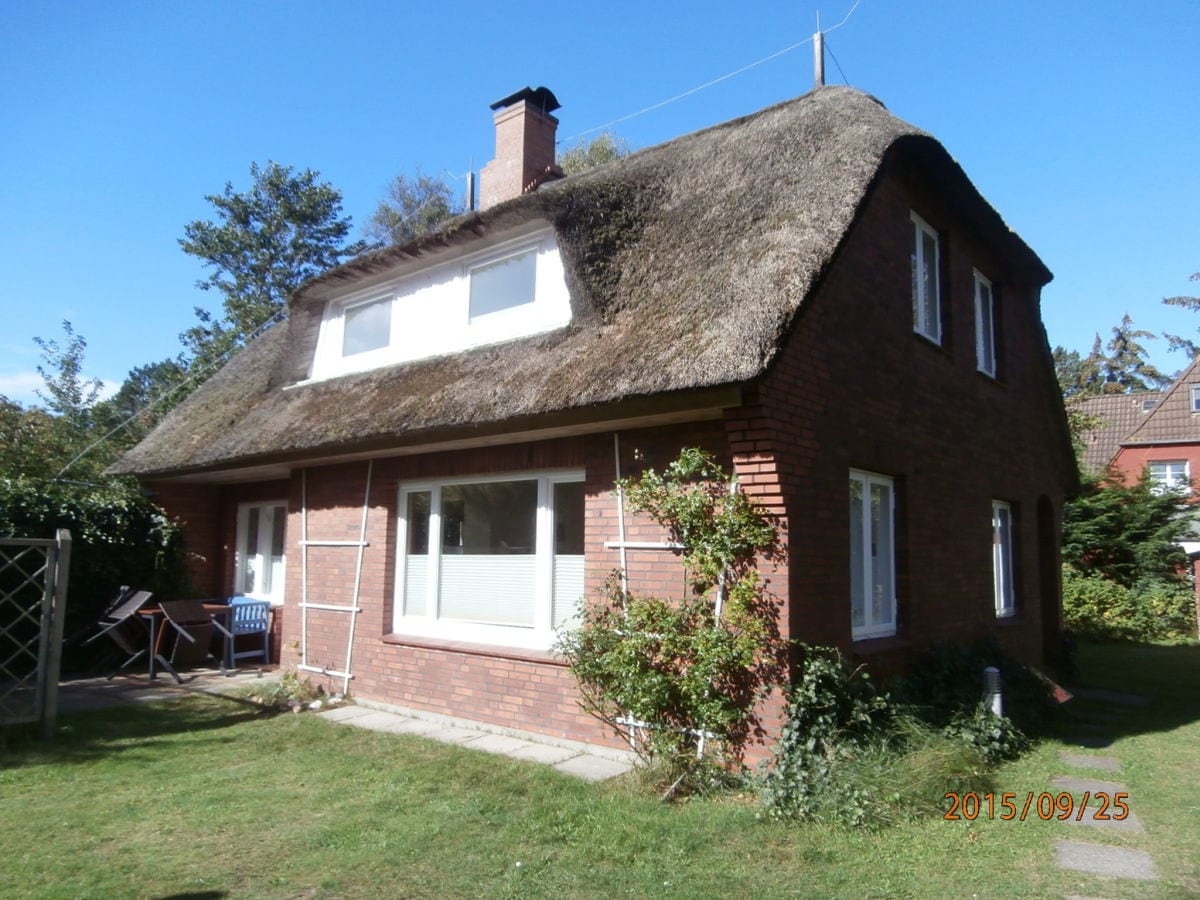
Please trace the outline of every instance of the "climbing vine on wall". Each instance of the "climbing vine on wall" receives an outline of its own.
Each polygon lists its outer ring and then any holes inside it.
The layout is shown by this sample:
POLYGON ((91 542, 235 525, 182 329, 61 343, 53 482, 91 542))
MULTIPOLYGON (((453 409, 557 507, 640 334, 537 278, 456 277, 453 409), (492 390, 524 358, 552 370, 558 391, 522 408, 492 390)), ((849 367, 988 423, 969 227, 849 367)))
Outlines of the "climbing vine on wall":
POLYGON ((667 762, 682 778, 713 766, 740 767, 748 743, 764 734, 756 712, 760 699, 784 680, 786 647, 778 631, 779 605, 759 571, 759 561, 779 561, 782 553, 778 523, 735 485, 710 454, 687 448, 661 474, 651 469, 618 483, 632 511, 644 513, 664 527, 679 550, 687 588, 680 597, 650 597, 625 584, 619 572, 610 577, 602 596, 584 605, 579 629, 562 635, 557 645, 579 683, 584 709, 624 735, 642 755, 667 762))

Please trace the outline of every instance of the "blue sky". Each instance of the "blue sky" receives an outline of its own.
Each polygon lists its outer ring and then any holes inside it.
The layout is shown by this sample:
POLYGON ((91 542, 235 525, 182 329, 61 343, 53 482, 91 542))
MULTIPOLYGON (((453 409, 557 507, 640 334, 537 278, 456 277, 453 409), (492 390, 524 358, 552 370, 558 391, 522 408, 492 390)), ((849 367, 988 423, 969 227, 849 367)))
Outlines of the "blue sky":
MULTIPOLYGON (((212 214, 204 195, 249 186, 248 164, 270 160, 315 170, 343 192, 345 211, 363 224, 395 174, 478 171, 494 152, 489 104, 525 85, 547 85, 561 100, 559 135, 564 139, 636 112, 810 38, 818 19, 828 29, 850 13, 854 0, 572 4, 446 2, 77 2, 0 0, 0 111, 0 393, 31 403, 38 353, 32 337, 60 338, 63 318, 88 340, 87 373, 117 384, 133 366, 175 356, 196 304, 216 308, 220 299, 194 288, 203 271, 177 247, 186 222, 212 214)), ((1200 291, 1187 277, 1199 269, 1200 4, 1187 0, 1131 4, 1106 0, 979 3, 950 0, 861 0, 844 25, 828 34, 827 80, 872 92, 896 114, 936 135, 1011 226, 1033 246, 1057 277, 1043 292, 1043 316, 1051 342, 1084 352, 1128 311, 1142 328, 1195 335, 1200 315, 1161 306, 1161 297, 1200 291)), ((745 72, 611 129, 637 146, 648 146, 803 93, 812 86, 812 46, 805 44, 745 72)), ((1185 363, 1160 341, 1152 347, 1154 361, 1173 372, 1185 363)))

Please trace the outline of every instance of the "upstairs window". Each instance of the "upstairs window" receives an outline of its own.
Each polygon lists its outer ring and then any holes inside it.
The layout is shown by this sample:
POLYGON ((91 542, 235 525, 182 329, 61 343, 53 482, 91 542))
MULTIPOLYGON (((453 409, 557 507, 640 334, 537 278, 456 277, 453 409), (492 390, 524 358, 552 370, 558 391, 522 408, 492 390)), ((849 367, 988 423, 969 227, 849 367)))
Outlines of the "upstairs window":
POLYGON ((894 492, 892 480, 884 476, 863 472, 851 471, 849 481, 851 615, 852 636, 855 640, 893 635, 896 631, 895 557, 894 522, 894 492))
POLYGON ((942 341, 941 325, 939 241, 937 232, 915 213, 912 213, 913 230, 912 267, 912 292, 914 331, 939 345, 942 341))
POLYGON ((993 378, 996 378, 996 366, 994 320, 994 296, 991 282, 976 270, 974 275, 977 366, 979 371, 993 378))
POLYGON ((1190 385, 1190 408, 1191 412, 1196 413, 1200 412, 1200 384, 1190 385))
POLYGON ((448 354, 548 332, 569 324, 573 313, 562 260, 553 230, 547 228, 500 243, 492 242, 469 254, 457 247, 429 253, 427 258, 396 261, 397 276, 386 282, 375 280, 361 290, 339 294, 326 301, 308 380, 315 381, 448 354))
POLYGON ((997 617, 1008 617, 1015 614, 1015 595, 1013 575, 1013 519, 1011 507, 1008 503, 994 500, 992 514, 993 542, 993 566, 995 610, 997 617))
POLYGON ((1189 466, 1187 460, 1172 460, 1168 461, 1153 461, 1148 464, 1149 475, 1153 491, 1158 494, 1175 493, 1185 494, 1190 492, 1190 481, 1189 466))
POLYGON ((536 248, 532 248, 471 268, 469 273, 470 283, 469 316, 471 320, 492 313, 535 302, 536 248))
POLYGON ((344 314, 342 356, 346 357, 387 347, 390 341, 392 298, 386 297, 346 307, 344 314))

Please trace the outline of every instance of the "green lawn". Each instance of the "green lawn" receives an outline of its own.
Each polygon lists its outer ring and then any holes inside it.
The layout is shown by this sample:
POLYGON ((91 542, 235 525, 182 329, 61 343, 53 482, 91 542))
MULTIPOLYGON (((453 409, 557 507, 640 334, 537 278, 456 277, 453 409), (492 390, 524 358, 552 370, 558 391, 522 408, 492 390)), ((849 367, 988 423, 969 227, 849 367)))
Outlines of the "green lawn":
MULTIPOLYGON (((1200 648, 1084 647, 1081 679, 1095 685, 1147 692, 1156 699, 1148 708, 1117 714, 1108 727, 1118 737, 1110 752, 1126 764, 1119 777, 1130 787, 1132 809, 1147 826, 1142 835, 1115 836, 1037 819, 949 823, 935 818, 874 833, 781 825, 761 818, 749 798, 701 800, 670 806, 636 794, 628 783, 586 784, 537 766, 412 738, 331 725, 310 715, 266 715, 237 702, 204 697, 65 717, 60 739, 49 744, 12 738, 0 757, 0 894, 6 897, 193 897, 607 896, 611 895, 876 897, 893 896, 1061 897, 1069 893, 1109 897, 1180 897, 1200 894, 1200 648), (1069 874, 1056 869, 1051 845, 1055 836, 1134 846, 1152 853, 1164 878, 1150 886, 1069 874)), ((1074 773, 1057 760, 1062 744, 1050 741, 998 774, 997 790, 1042 792, 1054 775, 1074 773)))

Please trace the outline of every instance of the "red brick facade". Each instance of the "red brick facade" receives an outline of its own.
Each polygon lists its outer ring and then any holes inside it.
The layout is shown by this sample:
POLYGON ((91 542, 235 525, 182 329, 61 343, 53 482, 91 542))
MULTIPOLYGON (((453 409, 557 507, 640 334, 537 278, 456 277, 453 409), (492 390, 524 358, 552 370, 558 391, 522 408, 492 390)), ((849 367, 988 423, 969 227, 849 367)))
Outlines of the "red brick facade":
MULTIPOLYGON (((879 668, 890 668, 929 643, 994 633, 1018 655, 1038 663, 1054 652, 1058 635, 1058 529, 1065 476, 1057 441, 1064 424, 1039 316, 1037 284, 1008 269, 939 198, 910 176, 888 170, 880 177, 817 291, 800 310, 781 353, 764 379, 744 388, 742 405, 696 423, 623 431, 618 435, 622 474, 667 464, 683 446, 703 446, 736 471, 742 487, 780 517, 789 551, 787 563, 766 575, 783 608, 784 633, 808 643, 833 644, 879 668), (852 468, 885 475, 895 483, 897 634, 886 639, 852 642, 850 622, 848 474, 852 468), (913 333, 911 297, 912 210, 938 230, 941 243, 943 339, 940 347, 913 333), (1010 504, 1015 520, 1016 616, 997 621, 993 601, 991 509, 996 499, 1010 504), (996 287, 998 378, 976 371, 972 270, 981 270, 996 287)), ((213 488, 165 486, 158 498, 186 520, 201 590, 218 594, 232 585, 235 510, 242 501, 286 498, 289 508, 281 664, 352 670, 351 693, 363 699, 578 740, 616 742, 602 726, 579 711, 570 673, 550 654, 393 635, 399 487, 408 480, 570 469, 585 471, 586 589, 594 594, 620 562, 620 552, 603 545, 618 538, 614 436, 602 433, 546 441, 295 469, 289 481, 213 488), (305 595, 309 604, 353 605, 358 548, 309 546, 303 566, 305 523, 309 540, 359 541, 365 494, 367 515, 352 657, 347 664, 348 612, 299 607, 305 595)), ((680 563, 670 552, 630 550, 628 556, 629 585, 639 592, 676 593, 682 586, 680 563)), ((626 517, 626 540, 662 540, 655 527, 626 517)))

